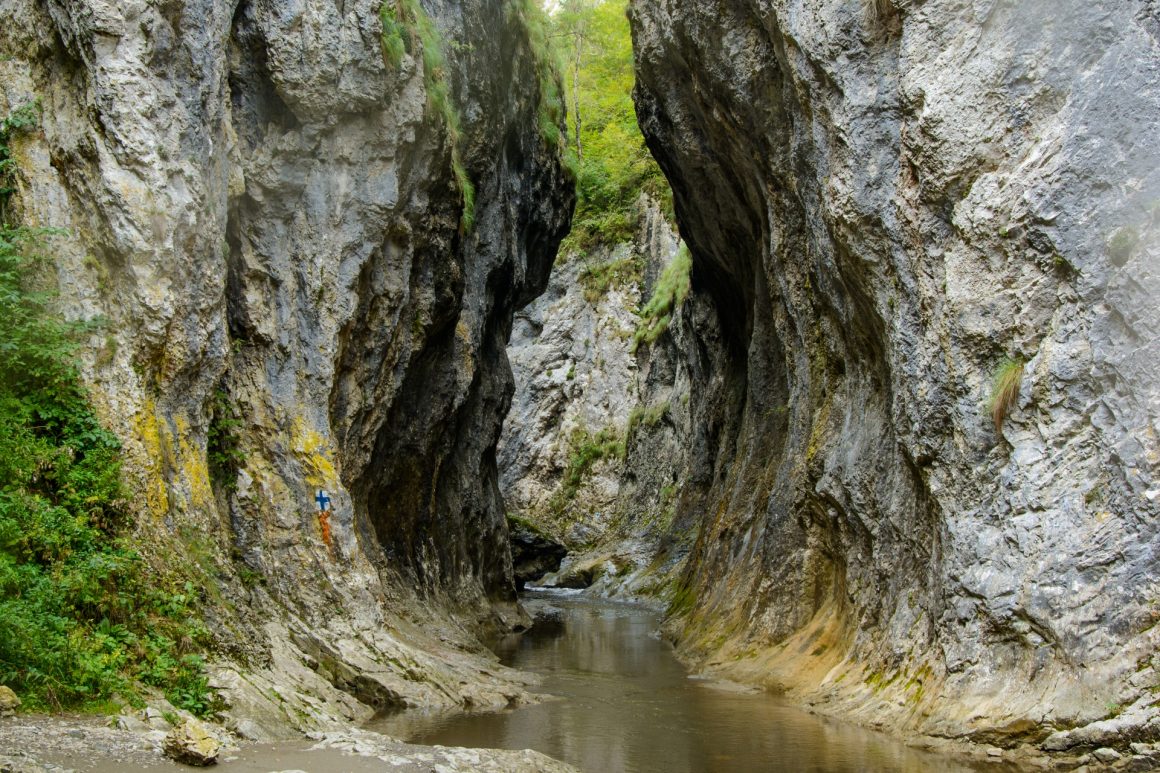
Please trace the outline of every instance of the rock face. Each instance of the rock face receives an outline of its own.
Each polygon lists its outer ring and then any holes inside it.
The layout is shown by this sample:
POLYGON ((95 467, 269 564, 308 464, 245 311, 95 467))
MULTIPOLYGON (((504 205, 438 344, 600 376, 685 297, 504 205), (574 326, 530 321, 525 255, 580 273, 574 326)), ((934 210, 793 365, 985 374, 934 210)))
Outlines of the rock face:
POLYGON ((693 301, 705 305, 683 354, 691 380, 691 465, 676 517, 700 528, 674 608, 682 612, 674 628, 687 653, 743 678, 778 683, 830 709, 901 728, 1003 743, 1101 719, 1157 686, 1160 363, 1160 277, 1157 232, 1160 197, 1160 20, 1154 3, 777 0, 633 0, 631 11, 638 70, 637 109, 650 147, 673 186, 681 233, 693 251, 693 301), (989 406, 995 378, 1007 374, 1017 394, 994 415, 989 406))
POLYGON ((512 578, 493 450, 512 387, 504 349, 514 310, 542 292, 574 199, 555 141, 540 130, 549 111, 522 1, 498 0, 408 3, 349 2, 50 2, 2 0, 0 110, 40 100, 42 128, 15 140, 24 221, 68 230, 51 244, 63 302, 70 316, 105 318, 87 353, 86 376, 102 414, 124 443, 144 552, 203 581, 212 627, 233 663, 215 678, 227 697, 268 722, 247 727, 258 736, 282 723, 310 726, 365 716, 384 703, 507 703, 519 689, 502 679, 485 683, 469 650, 477 620, 514 620, 512 578), (397 62, 384 43, 383 18, 399 20, 397 62), (332 509, 321 516, 314 495, 325 489, 332 509))
POLYGON ((499 447, 501 486, 509 512, 532 520, 571 548, 593 542, 608 526, 617 497, 622 453, 594 458, 566 496, 561 492, 574 456, 601 433, 614 443, 623 439, 631 411, 638 399, 635 377, 636 364, 630 348, 641 298, 639 269, 644 257, 629 243, 598 249, 585 256, 570 254, 554 268, 546 293, 517 314, 508 351, 517 387, 499 447))
POLYGON ((536 525, 579 554, 577 560, 606 556, 609 550, 650 562, 657 540, 670 534, 677 484, 688 457, 688 378, 682 353, 689 316, 676 314, 664 333, 651 345, 635 343, 642 307, 654 293, 659 277, 678 252, 678 237, 657 203, 643 195, 638 206, 638 232, 633 242, 598 247, 586 255, 571 254, 554 269, 547 292, 517 315, 508 351, 517 388, 499 447, 500 483, 509 512, 536 525))
POLYGON ((10 688, 4 685, 0 685, 0 718, 7 717, 15 715, 17 708, 21 705, 21 701, 14 691, 10 688))
POLYGON ((517 590, 523 590, 527 583, 536 581, 548 573, 556 571, 567 554, 567 549, 528 524, 518 523, 509 523, 509 536, 513 568, 513 574, 517 590))
MULTIPOLYGON (((642 325, 641 312, 678 251, 679 237, 656 202, 643 195, 638 205, 638 231, 633 242, 598 247, 585 255, 573 254, 556 266, 547 292, 517 315, 509 351, 517 388, 499 446, 500 482, 509 513, 551 534, 571 550, 561 570, 543 578, 544 583, 561 587, 593 589, 604 594, 657 595, 688 551, 696 524, 675 521, 677 495, 691 465, 689 391, 690 378, 684 353, 691 341, 693 319, 709 307, 690 302, 676 310, 664 331, 652 344, 634 341, 642 325), (583 464, 577 464, 598 445, 593 438, 602 433, 616 448, 583 464)), ((512 535, 513 561, 526 552, 516 529, 512 535)))

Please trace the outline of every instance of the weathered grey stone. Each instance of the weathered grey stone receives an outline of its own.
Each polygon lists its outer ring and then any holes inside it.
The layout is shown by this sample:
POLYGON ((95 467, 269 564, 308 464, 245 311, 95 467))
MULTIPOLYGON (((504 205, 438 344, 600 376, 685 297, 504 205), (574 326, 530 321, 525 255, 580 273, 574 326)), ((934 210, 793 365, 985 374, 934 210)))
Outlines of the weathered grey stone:
POLYGON ((1106 747, 1102 747, 1092 751, 1092 756, 1097 760, 1104 763, 1112 763, 1121 759, 1122 755, 1114 749, 1106 747))
POLYGON ((203 767, 216 764, 222 745, 204 724, 194 719, 189 719, 170 731, 163 742, 163 750, 165 755, 178 762, 194 766, 203 767))
MULTIPOLYGON (((679 348, 688 340, 686 316, 678 313, 656 343, 633 346, 640 308, 654 292, 659 276, 678 252, 678 237, 656 202, 643 195, 638 205, 638 233, 631 243, 599 246, 585 256, 572 255, 555 270, 548 292, 518 315, 509 349, 517 389, 499 448, 501 483, 508 509, 546 529, 575 552, 565 568, 538 583, 557 587, 586 588, 604 595, 632 595, 645 586, 662 586, 653 565, 659 542, 670 536, 678 481, 685 477, 689 458, 688 377, 679 348), (562 496, 570 462, 576 453, 573 433, 583 429, 589 436, 603 429, 611 432, 626 445, 624 458, 598 460, 579 481, 570 497, 562 496), (603 291, 589 278, 593 272, 615 277, 603 291)), ((662 563, 669 569, 684 555, 684 544, 662 563)))
MULTIPOLYGON (((637 61, 637 111, 648 142, 672 184, 681 234, 693 251, 693 344, 682 351, 692 382, 689 474, 677 498, 676 524, 699 530, 680 588, 690 613, 671 624, 688 657, 718 663, 735 677, 779 685, 832 711, 891 726, 1006 745, 1041 738, 1055 727, 1091 723, 1151 692, 1159 632, 1154 624, 1160 492, 1160 283, 1156 207, 1160 199, 1160 54, 1155 3, 1017 2, 786 0, 632 0, 631 15, 637 61), (1019 393, 997 429, 987 409, 993 379, 1006 357, 1025 362, 1019 393), (697 643, 725 642, 719 650, 695 649, 697 643)), ((1144 708, 1132 727, 1145 728, 1156 708, 1144 708)))

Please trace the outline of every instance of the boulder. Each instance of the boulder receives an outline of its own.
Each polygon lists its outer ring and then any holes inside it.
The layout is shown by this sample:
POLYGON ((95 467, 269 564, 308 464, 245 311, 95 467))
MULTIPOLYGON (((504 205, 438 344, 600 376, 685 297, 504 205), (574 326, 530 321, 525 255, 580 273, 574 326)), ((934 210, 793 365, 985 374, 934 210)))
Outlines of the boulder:
POLYGON ((6 686, 0 684, 0 717, 14 716, 16 710, 21 704, 20 700, 13 690, 6 686))
POLYGON ((190 718, 172 730, 166 737, 163 744, 163 750, 166 755, 175 761, 195 766, 207 766, 215 764, 222 747, 220 742, 203 723, 190 718))

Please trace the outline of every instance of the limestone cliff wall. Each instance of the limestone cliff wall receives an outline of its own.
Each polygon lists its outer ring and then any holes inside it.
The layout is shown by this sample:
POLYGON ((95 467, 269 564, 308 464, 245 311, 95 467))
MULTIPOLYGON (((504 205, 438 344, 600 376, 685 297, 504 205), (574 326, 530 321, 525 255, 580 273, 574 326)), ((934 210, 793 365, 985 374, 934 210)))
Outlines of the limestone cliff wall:
POLYGON ((1135 732, 1156 734, 1152 692, 1157 684, 1160 332, 1157 208, 1160 198, 1160 20, 1154 3, 783 0, 633 0, 631 12, 638 71, 637 108, 650 147, 672 184, 682 236, 692 248, 694 300, 708 304, 685 358, 692 377, 692 465, 677 517, 700 528, 676 603, 677 633, 688 655, 744 678, 782 684, 828 709, 928 733, 1010 742, 1118 714, 1135 732), (988 407, 994 377, 1024 364, 1017 397, 996 427, 988 407))
POLYGON ((681 454, 674 431, 687 413, 687 379, 681 379, 683 359, 670 357, 680 323, 674 324, 655 346, 634 346, 641 308, 652 294, 659 276, 677 253, 678 237, 657 203, 644 196, 639 202, 637 235, 633 241, 600 247, 585 254, 572 253, 555 265, 547 292, 517 314, 508 350, 517 387, 499 447, 500 483, 509 514, 529 520, 579 554, 602 556, 631 536, 650 538, 666 532, 654 523, 671 508, 681 454), (584 468, 576 464, 585 444, 592 445, 601 432, 608 442, 623 445, 623 451, 603 456, 584 468))
POLYGON ((389 4, 386 17, 402 21, 398 59, 384 51, 380 3, 242 0, 0 2, 0 109, 38 100, 43 108, 40 130, 16 140, 25 222, 68 230, 51 244, 66 312, 106 320, 86 352, 86 375, 104 417, 124 442, 143 546, 156 563, 195 573, 229 663, 215 677, 254 735, 365 716, 378 704, 503 703, 519 695, 518 683, 482 674, 472 630, 496 612, 514 622, 513 589, 495 466, 495 446, 512 388, 504 347, 514 310, 542 291, 573 203, 572 186, 560 164, 560 147, 540 129, 547 106, 522 2, 477 0, 389 4), (319 518, 313 493, 328 490, 335 506, 328 522, 319 518), (429 17, 436 34, 420 33, 419 15, 429 17), (440 37, 445 63, 431 55, 440 37))

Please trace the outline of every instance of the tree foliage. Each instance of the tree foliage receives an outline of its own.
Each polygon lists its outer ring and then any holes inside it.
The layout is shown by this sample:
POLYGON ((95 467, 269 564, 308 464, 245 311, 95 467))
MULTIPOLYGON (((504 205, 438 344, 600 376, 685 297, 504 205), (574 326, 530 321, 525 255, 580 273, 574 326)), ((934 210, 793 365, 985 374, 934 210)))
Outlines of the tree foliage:
POLYGON ((579 201, 574 219, 573 230, 564 248, 583 250, 598 242, 611 243, 631 238, 634 226, 634 208, 639 195, 645 191, 670 206, 671 195, 665 179, 647 149, 638 126, 631 96, 634 83, 633 55, 630 31, 626 14, 627 0, 563 0, 552 16, 552 34, 564 64, 571 150, 576 153, 579 201))

